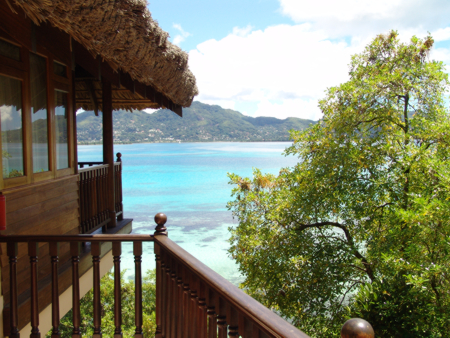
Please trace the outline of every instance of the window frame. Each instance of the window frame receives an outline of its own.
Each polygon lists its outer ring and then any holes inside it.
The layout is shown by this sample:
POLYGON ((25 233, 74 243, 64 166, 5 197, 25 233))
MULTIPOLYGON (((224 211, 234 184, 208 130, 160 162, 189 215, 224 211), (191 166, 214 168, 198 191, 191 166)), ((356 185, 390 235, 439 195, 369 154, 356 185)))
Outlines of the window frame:
MULTIPOLYGON (((17 61, 4 56, 0 54, 0 74, 12 78, 22 81, 22 130, 23 148, 24 176, 9 178, 0 177, 0 190, 8 188, 30 184, 58 178, 75 174, 77 163, 75 163, 74 124, 72 72, 70 68, 71 60, 62 60, 44 46, 38 45, 35 51, 30 51, 27 47, 19 43, 0 30, 0 39, 19 47, 21 54, 21 61, 17 61), (33 173, 31 105, 30 70, 30 53, 32 52, 46 59, 47 91, 47 122, 49 166, 49 171, 33 173), (56 157, 55 96, 55 90, 67 93, 67 113, 68 117, 67 124, 68 150, 68 168, 61 169, 57 169, 56 157), (54 73, 54 62, 66 66, 67 78, 54 73)), ((0 162, 0 170, 3 170, 3 164, 0 162)))

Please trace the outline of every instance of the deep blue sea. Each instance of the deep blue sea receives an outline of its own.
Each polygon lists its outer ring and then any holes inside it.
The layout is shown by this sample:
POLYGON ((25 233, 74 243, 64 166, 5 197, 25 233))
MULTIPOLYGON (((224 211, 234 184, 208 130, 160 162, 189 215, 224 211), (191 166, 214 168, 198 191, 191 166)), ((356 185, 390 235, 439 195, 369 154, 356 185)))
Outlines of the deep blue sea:
MULTIPOLYGON (((263 172, 277 174, 281 168, 293 166, 298 160, 293 156, 286 157, 281 153, 292 143, 286 142, 260 143, 160 143, 115 145, 113 151, 122 153, 123 171, 123 201, 125 218, 133 218, 133 233, 153 233, 155 228, 154 215, 159 212, 165 213, 168 218, 167 225, 169 237, 198 259, 235 284, 242 281, 237 266, 227 253, 229 234, 228 228, 237 225, 226 205, 230 199, 232 186, 228 184, 227 172, 248 176, 252 176, 252 168, 259 168, 263 172)), ((78 161, 102 161, 102 145, 78 146, 78 161)), ((134 264, 131 245, 125 244, 123 248, 122 267, 129 268, 127 276, 132 277, 134 264)), ((143 269, 155 268, 153 247, 150 242, 146 247, 146 254, 143 258, 143 269)))

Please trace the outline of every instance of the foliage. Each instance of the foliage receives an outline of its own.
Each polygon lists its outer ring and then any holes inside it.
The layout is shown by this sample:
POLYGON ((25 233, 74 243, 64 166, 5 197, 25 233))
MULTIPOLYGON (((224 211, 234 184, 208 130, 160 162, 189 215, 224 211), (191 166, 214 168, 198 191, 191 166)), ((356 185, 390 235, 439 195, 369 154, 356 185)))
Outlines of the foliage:
POLYGON ((442 63, 427 60, 434 39, 429 36, 422 40, 413 36, 409 44, 400 43, 395 31, 388 34, 377 36, 362 53, 352 57, 348 82, 327 90, 326 97, 318 103, 324 115, 323 121, 302 132, 291 132, 294 143, 285 152, 299 157, 299 162, 293 169, 283 169, 278 176, 266 175, 255 169, 252 179, 229 174, 235 200, 227 204, 240 223, 232 232, 230 252, 246 278, 242 286, 250 294, 266 305, 273 308, 312 336, 333 338, 347 318, 358 316, 371 320, 378 337, 442 337, 450 330, 448 308, 450 301, 449 275, 450 205, 450 164, 449 160, 450 120, 444 101, 448 80, 442 63))
POLYGON ((12 157, 8 151, 4 150, 2 150, 2 159, 8 159, 12 157))
POLYGON ((4 169, 4 173, 3 177, 6 178, 10 178, 23 176, 23 172, 22 170, 12 169, 9 172, 9 173, 5 170, 4 169))
MULTIPOLYGON (((151 337, 155 335, 156 326, 155 317, 155 311, 156 307, 155 298, 156 293, 155 282, 155 270, 149 270, 143 279, 142 291, 143 307, 143 332, 145 337, 151 337)), ((101 289, 102 337, 113 337, 115 328, 114 321, 114 305, 115 301, 114 294, 114 275, 110 272, 101 279, 101 289)), ((130 337, 134 336, 135 330, 135 288, 134 281, 125 281, 123 277, 125 272, 121 272, 122 326, 123 337, 130 337)), ((93 335, 93 290, 90 290, 80 301, 81 325, 81 333, 83 337, 93 335)), ((60 329, 61 337, 71 337, 73 328, 72 323, 73 314, 71 309, 61 320, 60 329)), ((51 330, 46 336, 51 337, 51 330)))

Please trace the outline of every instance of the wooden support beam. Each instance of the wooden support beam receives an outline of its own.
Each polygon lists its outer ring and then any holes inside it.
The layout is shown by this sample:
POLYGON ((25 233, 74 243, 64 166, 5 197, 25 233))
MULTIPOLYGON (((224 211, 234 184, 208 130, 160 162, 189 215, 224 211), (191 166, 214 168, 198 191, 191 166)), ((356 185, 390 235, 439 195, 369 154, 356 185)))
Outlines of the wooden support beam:
POLYGON ((108 188, 108 200, 107 204, 109 209, 110 221, 107 228, 116 227, 115 197, 114 194, 115 191, 114 186, 115 181, 114 178, 114 159, 115 161, 113 145, 113 120, 112 97, 112 84, 106 79, 102 79, 102 105, 103 109, 102 113, 103 119, 103 162, 109 166, 107 182, 108 188))
POLYGON ((74 51, 76 63, 82 67, 85 70, 91 74, 94 78, 98 79, 100 75, 99 69, 98 62, 97 58, 94 58, 91 53, 75 40, 72 40, 72 44, 74 51))
POLYGON ((129 74, 128 73, 120 72, 120 83, 121 85, 129 90, 134 94, 135 92, 135 84, 133 80, 129 74))
POLYGON ((140 97, 144 99, 146 96, 146 86, 138 81, 135 80, 134 83, 135 93, 139 95, 140 97))
POLYGON ((94 111, 96 116, 98 116, 99 106, 97 98, 95 94, 95 89, 92 80, 88 79, 87 79, 85 80, 84 81, 85 85, 89 94, 90 102, 94 107, 94 111))
POLYGON ((119 87, 120 87, 120 74, 112 69, 107 62, 102 62, 101 65, 101 72, 102 78, 104 78, 111 82, 114 86, 119 87))

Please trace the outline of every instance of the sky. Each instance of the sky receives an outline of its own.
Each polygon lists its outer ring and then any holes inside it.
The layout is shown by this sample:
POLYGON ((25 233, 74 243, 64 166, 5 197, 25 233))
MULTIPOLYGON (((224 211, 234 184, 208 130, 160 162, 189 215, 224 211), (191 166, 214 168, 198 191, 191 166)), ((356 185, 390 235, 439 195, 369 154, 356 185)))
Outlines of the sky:
POLYGON ((377 34, 386 33, 393 29, 399 31, 401 41, 408 42, 412 36, 424 37, 430 32, 436 42, 429 59, 438 60, 450 65, 450 1, 445 0, 241 0, 153 0, 147 5, 153 17, 161 28, 170 33, 170 41, 189 53, 189 67, 196 77, 199 94, 195 99, 204 103, 219 105, 253 117, 262 116, 271 116, 279 118, 296 117, 316 120, 322 117, 317 101, 324 97, 326 89, 340 84, 348 80, 348 67, 352 55, 361 52, 377 34))

